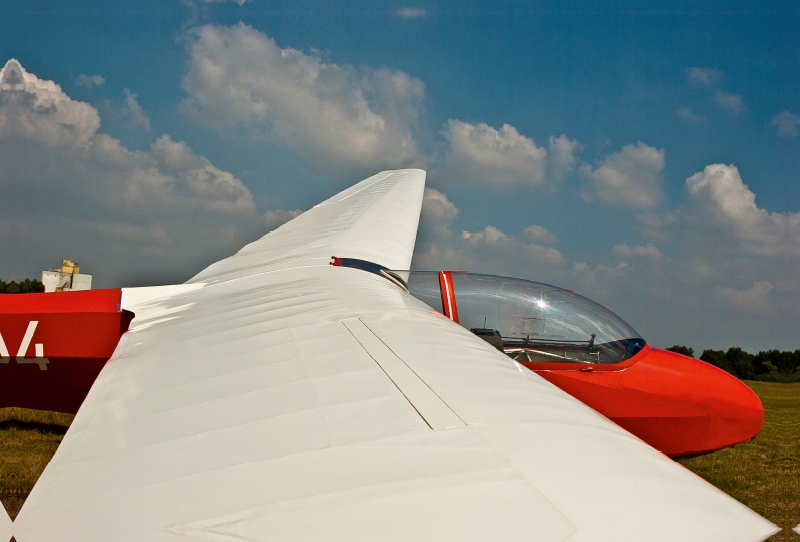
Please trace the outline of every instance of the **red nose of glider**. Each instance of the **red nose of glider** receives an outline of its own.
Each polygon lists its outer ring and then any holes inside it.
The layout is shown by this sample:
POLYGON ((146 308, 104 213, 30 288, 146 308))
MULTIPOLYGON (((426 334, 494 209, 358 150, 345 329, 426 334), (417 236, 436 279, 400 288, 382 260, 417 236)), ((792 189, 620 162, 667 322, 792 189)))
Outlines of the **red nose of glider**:
POLYGON ((620 425, 630 425, 629 430, 636 434, 648 434, 646 440, 665 453, 674 457, 694 456, 713 451, 751 439, 758 433, 763 425, 764 411, 760 399, 748 386, 728 373, 705 362, 660 349, 652 349, 640 361, 627 369, 623 378, 624 386, 651 395, 649 407, 643 416, 630 418, 620 425))
POLYGON ((551 382, 574 396, 657 449, 674 458, 689 457, 715 451, 753 438, 762 428, 764 416, 763 407, 757 395, 741 381, 724 371, 704 362, 668 351, 646 347, 622 367, 597 365, 579 370, 562 364, 557 368, 546 367, 541 363, 524 363, 529 367, 551 382))

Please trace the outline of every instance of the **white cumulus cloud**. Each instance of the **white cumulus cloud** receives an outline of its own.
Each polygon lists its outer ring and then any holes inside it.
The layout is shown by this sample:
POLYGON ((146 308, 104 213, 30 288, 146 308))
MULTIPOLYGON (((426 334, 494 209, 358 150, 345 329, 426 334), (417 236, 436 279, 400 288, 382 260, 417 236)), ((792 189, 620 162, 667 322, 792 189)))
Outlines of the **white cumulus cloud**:
POLYGON ((562 255, 557 249, 534 243, 527 243, 515 237, 509 236, 493 225, 488 225, 482 231, 476 232, 463 231, 461 236, 462 245, 461 250, 468 253, 472 260, 485 258, 497 262, 498 257, 505 259, 513 255, 520 263, 524 261, 536 262, 540 265, 556 266, 565 262, 562 255))
POLYGON ((456 237, 450 227, 459 212, 457 208, 444 193, 430 187, 426 187, 424 192, 418 232, 417 247, 426 244, 432 247, 436 245, 435 250, 439 250, 443 241, 448 243, 456 237))
POLYGON ((689 222, 697 235, 702 233, 729 240, 740 250, 752 255, 769 256, 800 256, 800 213, 771 213, 756 205, 756 196, 743 181, 737 168, 733 165, 711 164, 686 180, 688 198, 680 212, 683 219, 689 222))
POLYGON ((750 289, 743 290, 727 287, 722 287, 717 289, 717 293, 725 300, 735 307, 747 311, 753 311, 760 312, 766 310, 769 306, 768 301, 769 295, 773 288, 772 284, 766 281, 760 281, 754 283, 750 289))
POLYGON ((652 259, 659 259, 663 257, 663 255, 657 247, 649 243, 645 246, 630 246, 626 244, 619 244, 614 247, 613 252, 616 255, 628 258, 633 257, 640 257, 652 259))
POLYGON ((731 345, 742 345, 752 349, 775 348, 792 348, 791 326, 800 316, 800 228, 800 212, 771 212, 757 205, 755 193, 745 184, 735 165, 711 164, 686 180, 683 204, 658 219, 649 218, 647 227, 661 229, 662 235, 654 238, 659 250, 669 249, 669 261, 653 257, 648 268, 645 257, 635 261, 629 249, 615 250, 615 255, 631 261, 631 270, 627 277, 630 288, 646 292, 664 306, 672 306, 676 321, 686 325, 681 333, 687 336, 706 336, 705 343, 696 346, 704 348, 726 348, 731 345), (750 314, 755 311, 763 313, 755 321, 750 314))
POLYGON ((474 272, 486 272, 506 275, 527 276, 533 267, 549 277, 565 272, 566 260, 558 250, 545 244, 554 244, 557 240, 554 234, 542 226, 534 225, 521 232, 524 239, 504 232, 495 226, 488 225, 478 232, 463 231, 459 234, 455 233, 454 223, 460 211, 443 192, 428 188, 424 196, 419 230, 413 263, 414 269, 468 269, 474 272))
POLYGON ((586 201, 596 201, 621 207, 652 208, 658 205, 663 199, 660 174, 664 167, 664 150, 649 146, 639 141, 636 145, 624 145, 620 151, 607 156, 596 169, 587 164, 581 165, 581 173, 591 181, 582 195, 586 201))
POLYGON ((239 129, 251 137, 266 138, 287 146, 326 169, 360 167, 376 169, 405 166, 418 159, 418 149, 412 133, 418 107, 424 96, 424 83, 403 72, 387 69, 357 69, 324 61, 320 56, 278 46, 273 39, 241 23, 232 27, 205 26, 191 30, 185 37, 190 57, 182 86, 189 95, 179 106, 183 113, 199 122, 222 131, 239 129))
MULTIPOLYGON (((573 239, 558 239, 543 225, 531 225, 518 235, 493 225, 463 231, 455 226, 457 218, 468 213, 466 208, 459 209, 441 192, 432 192, 424 204, 413 265, 416 269, 464 269, 475 272, 526 278, 567 288, 601 303, 628 321, 654 346, 665 347, 683 343, 700 350, 740 345, 753 352, 768 348, 795 349, 795 330, 800 311, 800 213, 771 213, 755 205, 755 195, 747 188, 734 165, 713 164, 687 179, 683 203, 677 208, 658 215, 653 212, 643 215, 650 240, 642 242, 639 231, 627 231, 608 252, 575 257, 573 239), (661 230, 659 236, 649 236, 652 229, 661 230)), ((597 218, 597 227, 618 220, 615 209, 608 208, 606 218, 597 218)), ((650 147, 653 157, 644 163, 661 163, 662 155, 650 147)))
POLYGON ((793 113, 786 109, 785 111, 773 117, 771 123, 772 125, 777 127, 777 136, 784 138, 793 138, 798 136, 797 126, 800 125, 800 116, 793 113))
POLYGON ((451 146, 445 158, 445 165, 440 174, 447 183, 466 186, 507 189, 519 186, 541 185, 558 182, 567 174, 575 169, 577 159, 575 155, 581 150, 580 144, 564 135, 549 138, 549 149, 539 146, 530 138, 519 133, 513 125, 505 124, 498 130, 484 123, 474 124, 452 119, 447 124, 443 133, 451 146))
MULTIPOLYGON (((237 228, 249 228, 256 217, 252 195, 242 182, 230 173, 220 170, 181 141, 175 141, 165 134, 158 137, 146 152, 126 149, 119 141, 99 131, 100 118, 93 106, 71 99, 56 83, 37 78, 12 59, 0 71, 0 221, 8 235, 0 237, 0 251, 22 261, 48 249, 56 253, 69 245, 80 253, 107 252, 103 268, 109 270, 107 274, 124 273, 120 268, 144 269, 133 264, 139 258, 159 256, 169 272, 207 257, 220 256, 236 247, 237 228), (38 249, 18 245, 22 238, 39 241, 38 249)), ((99 276, 101 285, 110 278, 99 276)))
POLYGON ((544 227, 537 225, 531 225, 523 230, 523 236, 532 241, 537 241, 546 244, 553 244, 557 243, 557 236, 544 227))
POLYGON ((125 98, 122 112, 129 120, 128 125, 130 128, 143 127, 146 131, 150 131, 150 120, 143 108, 139 104, 137 100, 137 95, 132 93, 126 88, 124 91, 125 98))
POLYGON ((3 98, 0 104, 0 134, 7 138, 17 138, 21 140, 45 141, 54 146, 66 145, 84 148, 88 147, 90 140, 100 126, 100 119, 96 110, 88 104, 71 100, 67 95, 62 92, 60 86, 51 81, 41 80, 34 75, 25 71, 16 59, 10 59, 0 72, 0 92, 3 98))
POLYGON ((729 110, 737 114, 746 111, 747 108, 739 95, 727 92, 718 91, 714 94, 713 101, 720 107, 729 110))
POLYGON ((404 19, 415 19, 424 18, 427 14, 425 9, 412 7, 404 7, 397 11, 396 15, 404 19))
POLYGON ((432 188, 426 186, 423 197, 423 202, 424 212, 428 218, 441 221, 449 221, 455 218, 458 214, 458 210, 455 205, 451 202, 445 194, 432 188))
POLYGON ((720 70, 709 68, 691 67, 686 70, 686 75, 690 82, 698 84, 709 85, 718 81, 724 77, 724 73, 720 70))
POLYGON ((99 86, 105 83, 105 78, 99 75, 93 75, 79 74, 75 80, 75 85, 85 87, 89 89, 95 86, 99 86))
POLYGON ((476 245, 484 243, 489 244, 496 244, 508 242, 509 239, 507 235, 494 226, 488 225, 483 231, 472 233, 463 230, 461 237, 465 240, 469 241, 471 244, 476 245))
POLYGON ((696 114, 691 110, 693 109, 686 107, 688 108, 681 108, 677 110, 677 114, 682 118, 690 122, 697 123, 703 122, 707 119, 704 116, 696 114))

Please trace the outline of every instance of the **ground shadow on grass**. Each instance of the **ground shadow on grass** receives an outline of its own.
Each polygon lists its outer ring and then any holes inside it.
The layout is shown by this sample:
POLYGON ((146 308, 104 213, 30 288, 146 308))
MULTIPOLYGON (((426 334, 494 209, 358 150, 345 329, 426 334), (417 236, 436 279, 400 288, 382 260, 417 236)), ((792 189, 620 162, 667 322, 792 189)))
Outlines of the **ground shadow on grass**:
POLYGON ((25 431, 37 431, 41 433, 59 435, 63 435, 68 431, 68 426, 52 423, 45 423, 30 421, 8 420, 0 421, 0 431, 14 430, 25 431))

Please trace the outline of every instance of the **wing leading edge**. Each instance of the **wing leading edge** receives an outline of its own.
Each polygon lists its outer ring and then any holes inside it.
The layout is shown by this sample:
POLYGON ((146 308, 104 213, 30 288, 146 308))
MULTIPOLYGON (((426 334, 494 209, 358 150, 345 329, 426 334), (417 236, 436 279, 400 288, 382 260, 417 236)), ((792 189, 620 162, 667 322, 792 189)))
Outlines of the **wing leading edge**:
POLYGON ((406 269, 410 267, 415 241, 425 181, 425 171, 412 169, 381 172, 328 199, 260 239, 246 246, 234 255, 211 265, 188 282, 206 282, 210 280, 250 275, 274 266, 301 265, 306 262, 312 265, 319 265, 314 260, 329 260, 331 256, 344 256, 370 261, 391 269, 406 269))
POLYGON ((758 541, 776 532, 770 523, 424 305, 387 280, 362 271, 327 265, 330 255, 354 256, 392 267, 407 267, 414 241, 407 225, 391 223, 411 219, 415 231, 424 174, 412 172, 405 181, 386 177, 357 185, 291 222, 195 277, 193 286, 138 297, 137 316, 87 398, 65 438, 20 512, 13 528, 17 541, 118 541, 405 540, 705 540, 758 541), (385 246, 377 242, 379 227, 390 234, 385 246), (321 216, 338 226, 327 232, 321 216))

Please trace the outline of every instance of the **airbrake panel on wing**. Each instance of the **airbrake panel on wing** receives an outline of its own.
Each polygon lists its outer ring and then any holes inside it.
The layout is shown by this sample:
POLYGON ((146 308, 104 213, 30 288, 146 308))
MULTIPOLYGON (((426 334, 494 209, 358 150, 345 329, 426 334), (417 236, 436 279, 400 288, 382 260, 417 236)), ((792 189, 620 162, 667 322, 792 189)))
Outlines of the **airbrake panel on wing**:
POLYGON ((341 321, 369 355, 381 368, 424 420, 431 429, 436 430, 465 426, 465 423, 450 408, 406 363, 384 344, 378 336, 359 319, 355 318, 341 321))

